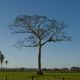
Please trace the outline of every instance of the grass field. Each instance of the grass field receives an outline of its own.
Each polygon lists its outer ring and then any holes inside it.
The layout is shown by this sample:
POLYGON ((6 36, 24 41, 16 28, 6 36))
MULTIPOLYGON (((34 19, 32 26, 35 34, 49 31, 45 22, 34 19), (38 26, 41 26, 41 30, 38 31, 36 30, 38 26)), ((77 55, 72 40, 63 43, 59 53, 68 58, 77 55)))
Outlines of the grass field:
POLYGON ((73 72, 75 73, 58 73, 60 72, 56 73, 48 72, 44 73, 44 75, 39 76, 41 75, 36 75, 36 72, 29 71, 27 72, 9 72, 3 71, 5 72, 0 72, 0 80, 80 80, 80 72, 75 72, 77 73, 73 72), (7 75, 7 79, 6 77, 7 75), (33 77, 32 78, 32 76, 33 76, 33 77))

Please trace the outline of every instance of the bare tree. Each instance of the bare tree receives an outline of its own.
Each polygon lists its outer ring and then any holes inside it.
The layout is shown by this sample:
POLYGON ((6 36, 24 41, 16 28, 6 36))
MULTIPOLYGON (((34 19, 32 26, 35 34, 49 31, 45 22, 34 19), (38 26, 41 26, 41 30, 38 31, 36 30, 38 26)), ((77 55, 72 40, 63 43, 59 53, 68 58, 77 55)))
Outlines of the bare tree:
POLYGON ((18 41, 18 47, 37 47, 39 52, 38 53, 38 69, 37 73, 39 74, 43 74, 42 70, 41 69, 41 50, 44 45, 49 42, 56 43, 54 42, 66 41, 71 40, 71 37, 68 37, 64 35, 64 28, 67 26, 62 22, 58 22, 57 20, 49 19, 45 16, 33 15, 35 16, 22 15, 21 16, 17 16, 13 23, 11 24, 11 28, 12 28, 14 32, 13 33, 17 34, 21 33, 23 34, 27 34, 26 38, 22 39, 24 40, 18 41))
POLYGON ((1 69, 2 71, 2 65, 4 61, 4 56, 0 50, 0 57, 1 69))

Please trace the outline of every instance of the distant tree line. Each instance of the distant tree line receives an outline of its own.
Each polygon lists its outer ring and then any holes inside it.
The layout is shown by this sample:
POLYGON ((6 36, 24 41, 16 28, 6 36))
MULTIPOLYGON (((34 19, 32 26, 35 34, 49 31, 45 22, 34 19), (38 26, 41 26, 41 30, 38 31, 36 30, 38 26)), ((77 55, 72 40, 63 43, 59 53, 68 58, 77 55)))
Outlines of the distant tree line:
MULTIPOLYGON (((61 68, 56 68, 50 69, 44 68, 42 69, 45 73, 46 71, 51 72, 80 72, 80 67, 72 67, 70 68, 63 68, 59 69, 61 68)), ((6 68, 0 69, 1 72, 1 70, 4 71, 15 71, 13 72, 18 71, 36 71, 38 69, 36 68, 27 68, 21 67, 23 68, 6 68)))
POLYGON ((64 68, 58 69, 60 68, 48 69, 44 68, 43 71, 47 71, 60 72, 80 72, 80 67, 71 67, 70 69, 68 68, 64 68))

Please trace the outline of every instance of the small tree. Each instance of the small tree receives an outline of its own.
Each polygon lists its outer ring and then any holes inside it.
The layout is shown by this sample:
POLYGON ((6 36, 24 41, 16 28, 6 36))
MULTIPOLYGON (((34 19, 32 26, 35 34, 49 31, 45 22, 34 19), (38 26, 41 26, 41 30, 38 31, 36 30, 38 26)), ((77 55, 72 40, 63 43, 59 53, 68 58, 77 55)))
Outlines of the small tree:
POLYGON ((1 69, 2 71, 2 65, 4 61, 4 56, 0 50, 0 57, 1 69))
POLYGON ((57 20, 49 19, 45 16, 40 16, 36 15, 32 16, 23 15, 16 17, 16 18, 12 24, 11 23, 11 28, 12 28, 15 34, 20 34, 18 33, 24 34, 28 34, 24 40, 18 42, 19 46, 18 44, 18 47, 37 47, 38 49, 38 69, 37 73, 39 74, 43 74, 42 70, 41 69, 41 50, 44 45, 49 42, 56 43, 54 42, 66 41, 71 39, 71 38, 64 35, 64 29, 66 25, 62 22, 58 22, 57 20))
POLYGON ((7 60, 5 61, 6 67, 7 68, 8 61, 7 60))

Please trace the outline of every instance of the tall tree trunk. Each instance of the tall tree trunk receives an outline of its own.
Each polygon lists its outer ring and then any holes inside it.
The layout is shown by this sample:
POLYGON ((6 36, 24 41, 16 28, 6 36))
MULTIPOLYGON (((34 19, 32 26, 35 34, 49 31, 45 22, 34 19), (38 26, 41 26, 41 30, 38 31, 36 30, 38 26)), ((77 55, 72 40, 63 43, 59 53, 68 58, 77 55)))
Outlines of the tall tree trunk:
POLYGON ((42 70, 41 69, 41 45, 39 45, 38 48, 38 69, 37 74, 43 74, 42 70))
POLYGON ((1 64, 1 71, 2 69, 2 62, 1 64))

